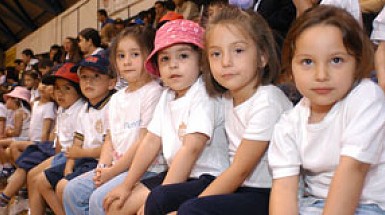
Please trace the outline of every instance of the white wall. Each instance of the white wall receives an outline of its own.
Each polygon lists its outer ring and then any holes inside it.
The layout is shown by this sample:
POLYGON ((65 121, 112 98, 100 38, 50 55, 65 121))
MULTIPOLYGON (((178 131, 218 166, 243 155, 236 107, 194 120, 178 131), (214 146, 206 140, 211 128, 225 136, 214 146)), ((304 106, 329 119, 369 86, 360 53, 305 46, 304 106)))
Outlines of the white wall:
MULTIPOLYGON (((97 10, 101 8, 103 0, 80 0, 80 1, 52 20, 12 47, 16 47, 16 58, 21 58, 21 53, 24 49, 29 48, 33 50, 35 54, 44 53, 49 51, 51 45, 56 44, 62 45, 62 42, 67 36, 76 37, 81 30, 85 28, 90 27, 98 29, 99 25, 97 22, 97 10)), ((126 19, 130 13, 130 15, 135 15, 141 11, 151 8, 154 4, 156 0, 135 0, 133 4, 129 6, 129 9, 124 9, 110 15, 113 18, 121 17, 119 18, 126 19)))

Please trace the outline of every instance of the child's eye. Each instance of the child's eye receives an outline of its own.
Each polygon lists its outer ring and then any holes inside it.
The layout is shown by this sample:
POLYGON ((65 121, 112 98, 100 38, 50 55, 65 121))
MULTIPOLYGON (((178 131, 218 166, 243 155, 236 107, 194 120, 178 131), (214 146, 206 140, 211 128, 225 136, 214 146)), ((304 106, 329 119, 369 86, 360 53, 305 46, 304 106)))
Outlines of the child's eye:
POLYGON ((169 59, 169 57, 167 56, 161 56, 160 58, 160 62, 164 63, 168 61, 169 59))
POLYGON ((243 52, 244 50, 245 49, 237 48, 236 47, 235 51, 238 55, 239 54, 243 52))
POLYGON ((220 56, 220 52, 218 51, 214 51, 210 53, 210 56, 214 58, 216 58, 220 56))
POLYGON ((124 59, 124 54, 118 54, 117 57, 117 59, 124 59))
POLYGON ((180 59, 186 59, 190 56, 188 54, 180 54, 180 59))
POLYGON ((138 57, 139 55, 140 57, 140 53, 132 53, 131 57, 132 56, 134 58, 138 57))
POLYGON ((332 63, 337 64, 344 62, 343 61, 343 59, 339 57, 336 57, 332 59, 332 63))
POLYGON ((302 61, 301 59, 301 64, 306 65, 311 65, 313 63, 311 59, 303 59, 302 61))

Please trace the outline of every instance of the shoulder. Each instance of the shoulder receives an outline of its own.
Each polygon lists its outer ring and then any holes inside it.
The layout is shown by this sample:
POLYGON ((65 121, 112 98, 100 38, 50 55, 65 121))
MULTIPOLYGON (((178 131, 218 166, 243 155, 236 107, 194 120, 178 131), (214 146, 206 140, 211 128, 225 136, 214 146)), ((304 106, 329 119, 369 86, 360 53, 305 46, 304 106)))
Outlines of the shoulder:
POLYGON ((259 86, 257 90, 251 99, 252 99, 252 104, 255 105, 259 105, 259 106, 263 104, 269 106, 278 107, 282 108, 287 109, 292 107, 292 104, 283 91, 281 90, 277 87, 273 85, 268 85, 264 86, 259 86))
MULTIPOLYGON (((384 94, 381 88, 375 83, 369 79, 363 79, 360 83, 355 86, 349 93, 346 98, 347 102, 355 102, 360 101, 365 102, 373 100, 381 99, 381 100, 385 99, 384 94)), ((354 104, 357 105, 357 104, 358 103, 354 104)))

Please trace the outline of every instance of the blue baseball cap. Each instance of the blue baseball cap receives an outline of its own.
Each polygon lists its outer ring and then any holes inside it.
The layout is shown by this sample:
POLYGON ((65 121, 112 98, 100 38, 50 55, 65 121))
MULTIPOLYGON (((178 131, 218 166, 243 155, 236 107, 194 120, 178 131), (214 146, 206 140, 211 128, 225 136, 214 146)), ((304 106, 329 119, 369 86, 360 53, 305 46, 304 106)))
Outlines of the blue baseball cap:
POLYGON ((110 75, 109 68, 109 61, 106 57, 99 55, 92 55, 84 59, 77 65, 71 68, 71 72, 76 73, 79 75, 80 70, 83 68, 88 68, 94 71, 95 72, 102 74, 110 75))

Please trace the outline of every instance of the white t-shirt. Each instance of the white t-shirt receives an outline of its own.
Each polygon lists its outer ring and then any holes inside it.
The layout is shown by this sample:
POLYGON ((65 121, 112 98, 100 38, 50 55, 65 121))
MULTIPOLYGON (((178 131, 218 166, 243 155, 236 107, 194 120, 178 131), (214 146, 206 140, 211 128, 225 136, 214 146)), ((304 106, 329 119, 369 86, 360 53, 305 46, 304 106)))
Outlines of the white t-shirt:
MULTIPOLYGON (((35 101, 32 111, 29 133, 29 140, 32 141, 41 141, 42 136, 42 132, 44 119, 50 119, 54 120, 56 115, 56 106, 54 102, 48 102, 42 105, 39 105, 41 101, 37 101, 36 103, 35 101)), ((53 124, 52 123, 51 129, 53 128, 53 124)))
POLYGON ((326 199, 329 187, 340 161, 340 156, 348 156, 362 162, 372 164, 366 177, 360 201, 361 204, 378 204, 384 211, 385 207, 385 185, 384 181, 385 175, 385 101, 384 94, 378 86, 368 79, 364 79, 342 100, 335 104, 321 122, 314 124, 308 124, 308 119, 310 115, 310 102, 307 98, 303 98, 294 109, 284 114, 281 118, 280 122, 276 125, 275 130, 268 154, 270 167, 271 167, 274 179, 296 175, 300 175, 300 168, 304 169, 306 189, 309 194, 321 199, 326 199))
POLYGON ((23 120, 22 129, 20 135, 18 137, 24 138, 28 139, 29 138, 30 120, 30 116, 31 112, 26 108, 24 107, 22 107, 17 110, 13 111, 13 127, 14 125, 14 117, 15 113, 20 111, 23 112, 23 120))
POLYGON ((26 67, 25 71, 27 71, 32 70, 32 66, 40 62, 38 61, 40 60, 33 58, 32 57, 26 67))
POLYGON ((85 105, 85 101, 83 99, 79 99, 67 109, 63 109, 62 107, 59 107, 57 115, 55 134, 56 134, 56 137, 54 141, 54 147, 56 147, 56 143, 59 139, 61 147, 61 151, 64 152, 73 144, 73 140, 75 131, 75 129, 79 120, 78 115, 81 110, 84 106, 85 105))
POLYGON ((8 113, 6 105, 4 103, 0 102, 0 118, 5 118, 7 121, 7 113, 8 113))
POLYGON ((94 50, 92 54, 91 55, 91 56, 96 55, 100 55, 103 51, 104 53, 104 49, 100 47, 97 47, 96 50, 94 50))
POLYGON ((210 175, 217 176, 223 172, 229 166, 228 149, 228 142, 225 134, 224 125, 224 117, 223 104, 220 99, 210 98, 205 89, 205 85, 200 77, 191 87, 184 96, 175 100, 174 90, 168 89, 164 91, 156 108, 153 119, 149 125, 147 130, 162 138, 162 146, 163 154, 169 166, 172 162, 179 149, 182 147, 184 134, 199 133, 206 135, 210 138, 191 171, 190 177, 196 178, 205 173, 210 175))
POLYGON ((36 99, 40 97, 39 94, 39 93, 38 89, 32 89, 31 92, 31 96, 30 101, 31 105, 34 101, 35 102, 36 99))
POLYGON ((360 24, 362 27, 362 21, 361 8, 358 0, 322 0, 320 4, 331 5, 344 9, 350 13, 360 24))
MULTIPOLYGON (((286 110, 292 108, 292 104, 281 90, 275 86, 270 85, 266 86, 259 86, 253 96, 241 104, 235 107, 233 105, 233 99, 229 94, 225 95, 226 117, 226 131, 229 141, 229 148, 230 162, 232 163, 237 150, 243 139, 262 141, 270 141, 272 136, 274 126, 278 121, 282 113, 286 110)), ((264 155, 249 177, 245 180, 242 186, 264 188, 270 188, 272 185, 272 178, 268 170, 268 165, 266 155, 264 155)))
POLYGON ((106 131, 106 114, 109 108, 109 101, 112 95, 108 96, 98 103, 97 107, 91 107, 89 103, 86 103, 81 110, 79 114, 76 131, 75 133, 75 137, 83 141, 82 149, 83 148, 87 149, 101 147, 104 142, 106 131))
POLYGON ((373 30, 371 35, 371 39, 376 42, 383 41, 385 41, 385 9, 382 9, 378 16, 377 16, 373 22, 373 30))
MULTIPOLYGON (((151 82, 132 92, 126 92, 126 88, 124 88, 113 95, 110 102, 110 106, 107 118, 108 118, 108 122, 107 127, 110 131, 112 143, 114 150, 113 157, 113 161, 118 160, 132 145, 139 137, 141 127, 142 128, 146 128, 151 120, 156 106, 162 93, 163 89, 156 80, 151 82)), ((166 170, 166 165, 162 155, 153 166, 149 171, 153 171, 160 172, 166 170)))

